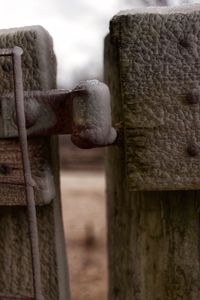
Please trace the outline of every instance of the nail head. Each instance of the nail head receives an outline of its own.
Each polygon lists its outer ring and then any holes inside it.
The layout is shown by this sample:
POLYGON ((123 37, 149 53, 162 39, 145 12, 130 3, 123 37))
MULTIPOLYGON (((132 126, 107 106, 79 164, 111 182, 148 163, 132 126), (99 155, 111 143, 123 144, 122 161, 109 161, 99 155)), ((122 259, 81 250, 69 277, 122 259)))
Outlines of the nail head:
POLYGON ((187 148, 187 152, 189 156, 194 157, 198 155, 199 151, 199 147, 197 145, 193 144, 191 146, 190 144, 187 148))
POLYGON ((192 105, 194 104, 198 104, 200 101, 200 92, 199 90, 196 90, 192 91, 186 95, 186 99, 188 104, 192 104, 192 105))
POLYGON ((189 48, 191 44, 186 38, 184 39, 180 39, 179 42, 180 45, 185 48, 189 48))
POLYGON ((7 175, 11 173, 12 169, 9 165, 5 164, 0 164, 0 174, 3 175, 7 175))

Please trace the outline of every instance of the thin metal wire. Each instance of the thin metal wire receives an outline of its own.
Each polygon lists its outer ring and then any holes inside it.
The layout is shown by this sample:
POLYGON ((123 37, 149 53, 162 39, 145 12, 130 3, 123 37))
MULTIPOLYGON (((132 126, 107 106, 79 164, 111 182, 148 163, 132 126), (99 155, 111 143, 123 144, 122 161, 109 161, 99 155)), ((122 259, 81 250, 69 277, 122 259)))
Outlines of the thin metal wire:
POLYGON ((30 236, 31 244, 32 260, 33 278, 34 292, 34 296, 35 300, 43 300, 41 278, 41 271, 40 258, 39 245, 38 228, 36 210, 34 194, 34 182, 32 178, 30 162, 28 150, 28 141, 27 136, 25 116, 24 101, 23 80, 21 58, 23 51, 20 47, 13 47, 13 54, 12 58, 13 62, 14 82, 15 106, 16 108, 17 124, 19 135, 23 166, 25 187, 26 191, 26 196, 28 213, 30 236))
POLYGON ((4 295, 0 294, 0 300, 10 299, 11 300, 34 300, 34 298, 30 297, 22 296, 18 296, 8 295, 4 295))
MULTIPOLYGON (((27 205, 30 236, 31 248, 32 265, 33 277, 34 299, 37 300, 44 300, 42 293, 41 274, 40 256, 39 247, 39 243, 38 230, 36 210, 34 194, 34 182, 32 178, 30 162, 28 150, 28 142, 27 137, 25 115, 24 102, 23 79, 21 61, 21 57, 23 50, 19 47, 13 47, 15 48, 4 49, 0 49, 0 56, 12 56, 14 79, 14 88, 15 104, 17 120, 17 124, 19 136, 23 167, 25 188, 27 205)), ((17 297, 12 299, 18 299, 17 297)), ((6 295, 3 296, 6 298, 6 295)))

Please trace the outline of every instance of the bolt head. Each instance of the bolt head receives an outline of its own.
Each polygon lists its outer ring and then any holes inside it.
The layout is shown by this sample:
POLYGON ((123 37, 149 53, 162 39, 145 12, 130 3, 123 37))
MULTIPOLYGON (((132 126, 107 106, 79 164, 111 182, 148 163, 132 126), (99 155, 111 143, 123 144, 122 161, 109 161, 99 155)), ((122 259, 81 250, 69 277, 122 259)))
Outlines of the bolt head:
POLYGON ((192 144, 187 147, 187 152, 189 156, 194 157, 198 156, 199 152, 199 148, 196 144, 192 144))
POLYGON ((188 104, 192 105, 200 103, 200 90, 196 89, 192 91, 186 95, 186 99, 188 104))

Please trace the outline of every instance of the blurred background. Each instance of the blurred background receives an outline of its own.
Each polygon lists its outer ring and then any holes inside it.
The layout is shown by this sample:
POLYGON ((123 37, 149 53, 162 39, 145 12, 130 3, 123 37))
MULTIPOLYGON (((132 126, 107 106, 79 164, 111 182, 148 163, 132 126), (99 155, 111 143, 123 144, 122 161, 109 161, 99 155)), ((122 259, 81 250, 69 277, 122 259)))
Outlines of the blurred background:
MULTIPOLYGON (((63 215, 70 273, 70 279, 72 294, 72 300, 106 300, 107 292, 107 268, 106 245, 106 203, 105 196, 104 153, 103 149, 87 150, 80 150, 71 144, 69 137, 63 136, 60 140, 61 184, 63 215)), ((53 38, 54 42, 54 48, 57 58, 58 67, 57 82, 59 88, 73 88, 80 80, 96 78, 102 80, 103 68, 103 41, 109 30, 109 20, 121 10, 129 9, 138 6, 150 6, 177 5, 184 3, 200 2, 200 1, 160 0, 38 0, 24 0, 10 1, 0 0, 1 8, 0 29, 30 25, 41 25, 47 29, 53 38)))

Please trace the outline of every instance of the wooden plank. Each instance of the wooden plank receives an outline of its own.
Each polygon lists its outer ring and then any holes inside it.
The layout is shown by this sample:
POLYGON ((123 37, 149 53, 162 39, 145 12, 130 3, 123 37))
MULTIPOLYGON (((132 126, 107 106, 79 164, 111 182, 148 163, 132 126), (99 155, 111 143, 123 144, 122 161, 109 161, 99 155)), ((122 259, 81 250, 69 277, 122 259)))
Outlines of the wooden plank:
MULTIPOLYGON (((199 216, 200 191, 156 191, 152 192, 130 191, 130 179, 126 169, 126 157, 125 144, 127 136, 125 140, 121 139, 121 145, 108 147, 106 155, 107 173, 107 211, 108 233, 109 279, 109 300, 170 300, 174 299, 191 300, 200 299, 200 284, 199 237, 200 233, 199 216)), ((112 100, 113 123, 122 127, 128 113, 124 103, 125 99, 123 86, 122 69, 127 68, 128 61, 121 60, 120 54, 123 49, 129 48, 129 65, 133 64, 133 59, 131 47, 135 22, 133 24, 134 14, 129 12, 117 17, 111 25, 111 32, 105 42, 105 78, 111 90, 112 100), (118 37, 123 34, 126 29, 126 36, 123 45, 119 43, 118 37), (123 31, 119 30, 124 26, 123 31)), ((176 22, 176 18, 172 23, 169 15, 162 16, 155 15, 155 10, 153 15, 143 15, 142 19, 160 20, 164 18, 172 25, 176 22)), ((196 18, 197 24, 199 17, 199 7, 191 7, 187 10, 197 11, 191 15, 187 13, 188 27, 191 19, 196 18)), ((132 83, 133 71, 130 67, 126 75, 127 84, 132 83)), ((154 22, 151 30, 157 30, 157 26, 161 26, 159 22, 154 22)), ((143 76, 138 79, 138 89, 143 83, 143 76)), ((180 19, 185 20, 186 16, 181 14, 180 19)), ((130 84, 130 89, 129 93, 134 92, 130 84)), ((135 99, 130 97, 133 104, 135 99)), ((137 21, 140 16, 136 15, 137 21)), ((120 131, 124 132, 123 126, 120 131)))
MULTIPOLYGON (((55 193, 53 198, 50 204, 43 206, 38 206, 37 211, 41 260, 42 276, 42 284, 44 299, 53 300, 57 299, 62 300, 69 299, 68 278, 66 264, 65 247, 60 202, 60 196, 58 182, 58 152, 57 143, 55 138, 39 138, 29 139, 29 150, 32 158, 31 167, 35 178, 41 176, 41 172, 48 170, 53 174, 52 181, 52 187, 55 193)), ((26 207, 14 206, 1 206, 0 219, 0 286, 1 294, 16 295, 18 296, 33 297, 33 292, 30 245, 26 207)), ((19 46, 23 48, 24 52, 22 59, 22 64, 25 90, 46 90, 56 87, 56 66, 54 52, 53 54, 52 40, 48 33, 41 27, 29 27, 5 30, 0 30, 0 48, 19 46)), ((1 182, 8 180, 13 184, 6 185, 2 183, 0 185, 2 195, 8 192, 11 198, 15 190, 18 194, 17 198, 24 202, 24 195, 21 188, 14 185, 16 180, 22 182, 22 174, 20 164, 19 152, 17 144, 19 140, 14 139, 10 140, 0 140, 1 161, 10 164, 14 171, 7 175, 1 176, 1 182)), ((12 68, 10 59, 0 58, 0 94, 13 92, 12 68)), ((37 198, 38 203, 41 200, 37 198)))

